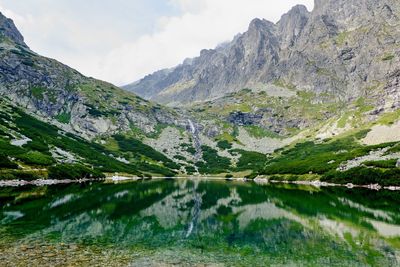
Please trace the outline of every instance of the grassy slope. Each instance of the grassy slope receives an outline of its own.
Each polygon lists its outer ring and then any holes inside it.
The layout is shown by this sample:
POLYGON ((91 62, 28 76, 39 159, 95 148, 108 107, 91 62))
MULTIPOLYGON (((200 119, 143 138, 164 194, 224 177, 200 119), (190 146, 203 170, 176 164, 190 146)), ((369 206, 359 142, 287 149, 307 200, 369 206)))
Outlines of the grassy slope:
MULTIPOLYGON (((249 89, 244 89, 236 93, 232 93, 219 99, 210 101, 203 103, 198 103, 190 107, 191 115, 199 120, 213 120, 222 128, 224 128, 225 136, 220 138, 227 139, 226 135, 235 137, 234 131, 234 127, 225 120, 233 112, 241 112, 262 115, 270 120, 274 121, 275 125, 270 122, 264 121, 259 125, 250 125, 245 127, 246 131, 253 137, 271 137, 275 138, 292 136, 304 130, 305 126, 299 127, 294 127, 290 126, 290 122, 296 119, 300 121, 305 121, 307 125, 315 125, 333 115, 340 116, 341 103, 326 103, 322 104, 316 101, 317 97, 314 94, 302 91, 296 91, 292 87, 283 89, 292 91, 295 95, 288 97, 270 96, 264 91, 254 92, 249 89), (286 126, 282 122, 288 122, 286 126)), ((319 98, 328 96, 319 96, 319 98)))
POLYGON ((339 171, 338 169, 341 164, 349 160, 369 154, 372 151, 384 148, 390 148, 388 153, 394 152, 399 149, 400 142, 387 143, 371 146, 361 145, 360 140, 365 137, 368 131, 360 131, 358 133, 325 140, 319 143, 310 141, 299 143, 289 148, 278 151, 273 159, 268 161, 264 169, 261 173, 270 177, 275 180, 299 180, 320 178, 323 181, 338 183, 371 184, 378 183, 382 185, 400 185, 400 168, 396 168, 396 164, 394 160, 369 161, 362 164, 358 167, 345 171, 339 171))
MULTIPOLYGON (((88 175, 101 177, 100 172, 117 172, 138 175, 146 175, 155 174, 168 176, 172 176, 176 173, 172 169, 179 167, 162 154, 136 140, 125 140, 124 137, 117 137, 121 148, 117 151, 110 151, 100 144, 89 142, 71 134, 65 133, 53 126, 39 120, 10 105, 10 104, 3 100, 0 103, 0 177, 4 179, 32 179, 40 177, 63 178, 59 174, 62 165, 58 164, 60 168, 56 169, 50 169, 59 163, 53 157, 51 151, 58 148, 74 155, 75 159, 74 165, 68 167, 75 169, 80 176, 84 176, 88 175), (21 147, 11 145, 10 140, 17 139, 24 139, 25 136, 32 140, 21 147), (123 157, 127 162, 121 162, 115 158, 123 157), (58 175, 52 176, 50 170, 57 171, 58 175), (124 141, 131 141, 130 146, 124 143, 124 141), (81 168, 86 165, 86 169, 81 168), (94 171, 90 171, 93 167, 94 171)), ((64 168, 67 173, 69 168, 64 168)))
MULTIPOLYGON (((192 106, 192 115, 201 120, 213 120, 222 129, 223 133, 215 138, 218 148, 231 152, 230 147, 232 143, 236 142, 237 128, 227 121, 227 116, 232 112, 239 111, 247 113, 260 114, 260 110, 267 108, 273 111, 273 115, 282 119, 299 118, 306 120, 310 125, 309 130, 306 137, 294 144, 277 151, 270 157, 262 157, 256 153, 242 155, 241 162, 252 163, 243 168, 243 163, 239 163, 239 169, 226 163, 226 159, 220 157, 211 149, 206 149, 204 160, 207 164, 207 171, 211 173, 221 172, 221 167, 227 172, 233 172, 245 169, 271 177, 277 180, 321 179, 327 181, 341 183, 353 182, 359 184, 379 183, 385 185, 400 184, 400 172, 394 160, 379 162, 367 162, 360 167, 346 172, 340 172, 336 169, 344 162, 366 155, 371 151, 381 148, 391 147, 390 152, 396 152, 399 148, 395 143, 383 144, 376 146, 365 146, 360 143, 372 126, 379 124, 390 125, 399 120, 399 112, 385 113, 371 121, 367 115, 373 108, 372 102, 361 97, 346 106, 340 103, 332 103, 320 104, 316 96, 302 91, 297 91, 296 96, 288 98, 276 97, 271 97, 262 92, 253 92, 247 88, 237 93, 234 93, 223 98, 192 106), (317 141, 316 135, 320 129, 328 123, 333 124, 336 120, 338 130, 343 129, 343 133, 322 141, 317 141)), ((284 138, 258 125, 244 127, 250 135, 256 138, 270 137, 275 138, 284 138)), ((287 137, 303 131, 299 129, 286 129, 287 137)), ((197 164, 201 171, 206 172, 204 164, 197 164)))

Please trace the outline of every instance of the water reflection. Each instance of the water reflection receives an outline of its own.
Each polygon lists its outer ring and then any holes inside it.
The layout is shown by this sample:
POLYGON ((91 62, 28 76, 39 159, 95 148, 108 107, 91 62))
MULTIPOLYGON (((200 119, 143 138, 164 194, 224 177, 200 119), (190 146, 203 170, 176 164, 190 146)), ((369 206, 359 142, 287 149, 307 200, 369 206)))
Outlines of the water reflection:
POLYGON ((38 241, 71 243, 108 249, 121 248, 133 251, 142 250, 150 252, 146 257, 164 261, 169 254, 171 258, 182 257, 190 252, 190 259, 182 259, 181 264, 191 260, 213 264, 219 263, 226 265, 254 264, 258 265, 273 264, 360 266, 374 265, 395 266, 399 264, 400 240, 400 198, 397 192, 382 191, 378 192, 361 189, 329 188, 321 189, 283 185, 257 185, 250 183, 190 180, 166 180, 116 184, 107 184, 67 185, 43 187, 5 188, 0 189, 1 213, 0 241, 18 244, 38 241))

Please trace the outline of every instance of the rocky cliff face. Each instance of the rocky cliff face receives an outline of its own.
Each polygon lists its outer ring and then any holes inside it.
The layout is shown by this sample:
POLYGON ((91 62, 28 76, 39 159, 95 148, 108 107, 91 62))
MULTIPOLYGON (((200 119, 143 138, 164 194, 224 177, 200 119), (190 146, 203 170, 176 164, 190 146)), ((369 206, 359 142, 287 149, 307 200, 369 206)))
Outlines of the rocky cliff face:
POLYGON ((52 59, 43 57, 30 50, 12 21, 0 14, 0 95, 7 98, 17 105, 48 120, 67 131, 78 134, 86 138, 92 138, 102 134, 111 134, 123 131, 127 131, 133 128, 138 129, 144 133, 153 133, 158 124, 173 124, 176 118, 176 114, 169 110, 144 100, 131 93, 126 92, 108 83, 86 77, 74 70, 52 59))
POLYGON ((212 50, 203 50, 199 57, 187 61, 173 69, 160 71, 124 88, 144 97, 162 103, 172 105, 182 105, 196 101, 204 101, 221 97, 233 92, 237 92, 244 88, 259 89, 269 92, 271 85, 279 85, 295 91, 309 91, 321 96, 315 101, 350 102, 360 97, 370 98, 377 110, 398 108, 400 104, 399 72, 400 54, 400 2, 395 0, 316 0, 314 9, 311 13, 303 6, 295 6, 275 24, 264 20, 256 19, 251 22, 248 31, 238 36, 230 43, 212 50))
POLYGON ((27 48, 27 45, 25 44, 23 36, 20 33, 11 19, 7 18, 2 14, 0 12, 0 32, 2 37, 4 38, 8 38, 16 44, 24 47, 27 48))

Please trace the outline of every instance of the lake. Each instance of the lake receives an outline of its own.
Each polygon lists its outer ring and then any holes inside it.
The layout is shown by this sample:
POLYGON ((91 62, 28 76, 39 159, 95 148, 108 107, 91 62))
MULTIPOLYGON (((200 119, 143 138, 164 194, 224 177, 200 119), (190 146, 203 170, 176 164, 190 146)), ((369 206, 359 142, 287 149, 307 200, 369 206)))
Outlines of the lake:
POLYGON ((46 186, 6 187, 0 188, 0 266, 206 266, 400 266, 400 192, 329 187, 322 188, 288 185, 259 185, 254 183, 182 179, 178 180, 153 180, 114 184, 103 182, 46 186))

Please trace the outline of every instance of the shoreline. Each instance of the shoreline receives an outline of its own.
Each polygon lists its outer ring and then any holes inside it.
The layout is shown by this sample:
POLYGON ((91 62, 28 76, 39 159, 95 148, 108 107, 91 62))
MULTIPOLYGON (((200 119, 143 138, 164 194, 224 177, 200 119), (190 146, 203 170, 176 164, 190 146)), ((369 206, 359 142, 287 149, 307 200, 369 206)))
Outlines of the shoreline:
POLYGON ((273 180, 263 179, 265 178, 257 179, 257 178, 253 181, 259 184, 285 184, 306 185, 316 187, 346 187, 350 189, 357 188, 361 188, 379 191, 380 190, 400 191, 400 186, 384 186, 377 184, 362 185, 358 185, 350 183, 344 184, 339 184, 317 181, 319 180, 313 181, 294 181, 282 180, 284 181, 273 180))
POLYGON ((92 179, 84 178, 82 179, 75 180, 67 179, 63 180, 45 179, 39 179, 30 181, 22 180, 0 180, 0 187, 16 187, 29 185, 40 186, 50 185, 65 184, 80 183, 89 182, 100 181, 104 181, 104 179, 92 179))
POLYGON ((308 181, 271 180, 266 178, 257 178, 253 179, 241 178, 227 178, 215 176, 204 176, 188 177, 184 176, 176 177, 155 177, 149 178, 133 177, 117 176, 115 177, 107 177, 104 179, 90 179, 86 178, 82 179, 74 180, 67 179, 63 180, 42 179, 30 181, 20 180, 0 180, 0 187, 16 187, 29 185, 40 186, 63 184, 81 183, 90 182, 103 182, 107 183, 130 182, 149 180, 176 180, 180 179, 197 180, 216 180, 230 182, 234 181, 239 182, 253 182, 259 185, 274 184, 286 184, 301 185, 312 186, 317 188, 322 187, 346 187, 350 189, 355 188, 361 188, 379 191, 379 190, 400 191, 400 186, 383 186, 378 184, 362 185, 356 185, 351 183, 343 184, 339 184, 324 182, 318 180, 308 181))

